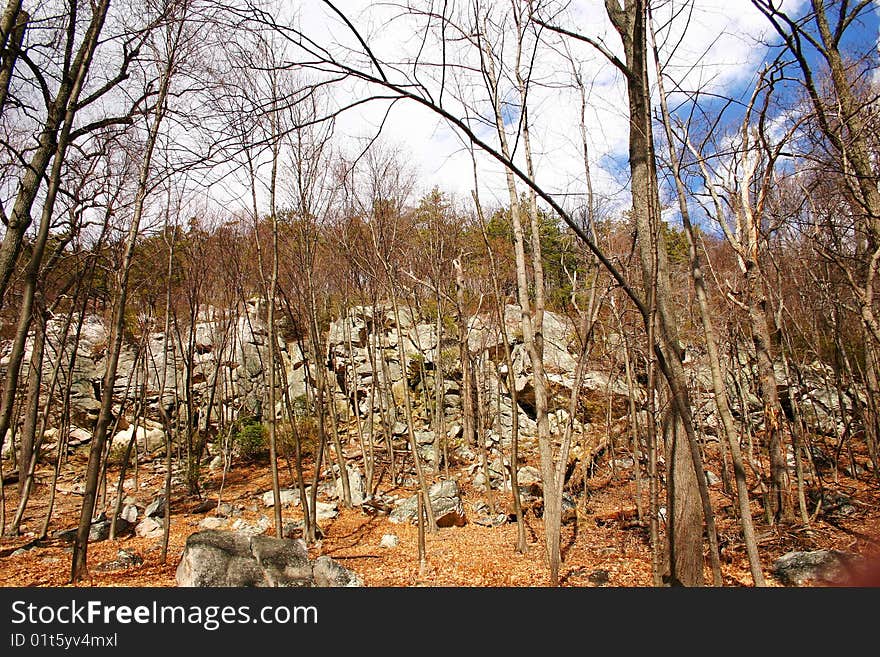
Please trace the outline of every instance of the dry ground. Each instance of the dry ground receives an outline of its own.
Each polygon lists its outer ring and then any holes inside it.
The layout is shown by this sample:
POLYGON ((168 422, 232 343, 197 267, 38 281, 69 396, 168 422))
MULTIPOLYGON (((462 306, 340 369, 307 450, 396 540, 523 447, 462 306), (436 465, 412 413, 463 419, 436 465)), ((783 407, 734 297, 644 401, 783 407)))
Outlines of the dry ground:
MULTIPOLYGON (((511 523, 492 528, 469 521, 466 526, 442 529, 427 536, 427 566, 421 574, 419 568, 417 527, 390 523, 386 515, 370 515, 359 509, 342 509, 338 517, 323 524, 324 539, 310 549, 313 556, 327 554, 360 574, 368 587, 444 586, 449 587, 532 587, 549 585, 548 571, 544 563, 542 520, 529 512, 525 519, 529 549, 526 554, 515 553, 516 525, 511 523), (389 532, 400 537, 396 548, 380 548, 381 537, 389 532)), ((614 478, 607 463, 600 460, 588 481, 589 493, 579 504, 578 521, 563 527, 563 586, 647 587, 652 585, 651 551, 647 529, 634 522, 635 484, 629 471, 619 471, 614 478)), ((841 476, 825 485, 852 500, 849 515, 819 515, 808 530, 801 526, 773 527, 765 526, 758 502, 753 503, 763 564, 770 585, 779 585, 769 574, 774 560, 789 550, 831 548, 875 556, 880 555, 880 490, 876 479, 866 472, 857 480, 841 476)), ((176 491, 167 560, 161 563, 161 540, 132 536, 89 544, 90 575, 82 585, 168 587, 175 586, 175 570, 188 537, 208 513, 190 513, 200 501, 176 491), (143 557, 143 565, 119 570, 102 570, 103 566, 115 560, 120 547, 143 557)), ((50 471, 47 465, 25 518, 22 536, 0 538, 0 586, 69 586, 70 545, 48 540, 16 556, 14 550, 33 542, 46 510, 50 471)), ((711 489, 722 552, 722 564, 725 586, 751 586, 751 579, 736 519, 732 514, 735 503, 716 483, 711 489)), ((264 507, 258 496, 272 487, 266 463, 237 464, 227 475, 221 499, 242 509, 237 516, 254 523, 262 514, 272 519, 272 510, 264 507)), ((85 470, 79 456, 66 466, 59 487, 50 533, 76 526, 81 496, 71 491, 74 473, 85 470)), ((159 460, 139 466, 139 490, 127 492, 137 498, 141 510, 154 499, 164 482, 159 460)), ((460 479, 464 506, 469 518, 476 518, 475 503, 485 500, 485 496, 460 479)), ((203 499, 217 500, 221 475, 214 474, 205 479, 203 499)), ((14 484, 5 486, 7 523, 13 513, 17 497, 14 484)), ((284 509, 285 520, 301 517, 300 506, 284 509)), ((282 469, 282 486, 293 486, 293 477, 282 469)), ((410 490, 392 489, 399 497, 411 494, 410 490)), ((111 470, 109 481, 115 489, 116 473, 111 470)))

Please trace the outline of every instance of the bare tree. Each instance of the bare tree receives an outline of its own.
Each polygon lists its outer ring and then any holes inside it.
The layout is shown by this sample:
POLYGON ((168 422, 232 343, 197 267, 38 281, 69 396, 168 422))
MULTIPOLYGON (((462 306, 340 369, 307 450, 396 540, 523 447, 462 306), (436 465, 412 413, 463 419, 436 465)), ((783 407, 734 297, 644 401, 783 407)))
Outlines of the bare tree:
POLYGON ((146 200, 150 187, 152 156, 158 140, 161 125, 166 113, 169 92, 183 44, 188 2, 184 0, 160 7, 161 14, 169 19, 165 42, 157 46, 157 60, 159 89, 153 109, 139 172, 136 194, 123 257, 116 286, 106 367, 101 387, 102 391, 101 406, 90 447, 85 486, 79 524, 73 551, 71 580, 75 582, 87 575, 87 549, 89 533, 95 506, 101 460, 112 416, 113 392, 122 344, 129 275, 146 200))
MULTIPOLYGON (((58 50, 63 53, 61 62, 53 62, 58 70, 42 70, 29 56, 24 59, 37 84, 39 95, 45 104, 45 116, 38 130, 36 142, 20 175, 14 202, 9 217, 0 207, 0 218, 6 227, 6 232, 0 245, 0 309, 20 251, 24 235, 31 223, 32 209, 53 159, 64 161, 68 144, 103 126, 132 122, 127 111, 121 115, 104 117, 74 129, 74 119, 92 104, 104 97, 128 76, 128 69, 139 53, 140 45, 149 30, 139 30, 133 38, 117 39, 121 43, 122 55, 118 73, 93 90, 86 86, 90 69, 101 39, 111 0, 101 0, 90 5, 91 13, 84 33, 79 37, 79 28, 84 22, 79 12, 80 3, 71 0, 66 16, 67 26, 60 34, 64 47, 58 50), (56 74, 60 81, 55 90, 51 79, 56 74)), ((3 31, 3 41, 7 42, 8 32, 3 31)), ((14 3, 9 3, 5 17, 14 3)))
POLYGON ((732 456, 740 514, 740 519, 754 585, 759 586, 765 585, 750 508, 748 488, 739 442, 739 436, 735 428, 719 354, 717 336, 714 325, 703 273, 700 254, 687 200, 687 190, 682 173, 680 155, 676 152, 671 113, 669 109, 663 81, 664 73, 661 66, 652 23, 651 32, 653 53, 656 70, 662 120, 669 152, 669 162, 674 180, 679 209, 688 241, 691 272, 706 344, 712 377, 712 387, 716 407, 725 437, 732 456))

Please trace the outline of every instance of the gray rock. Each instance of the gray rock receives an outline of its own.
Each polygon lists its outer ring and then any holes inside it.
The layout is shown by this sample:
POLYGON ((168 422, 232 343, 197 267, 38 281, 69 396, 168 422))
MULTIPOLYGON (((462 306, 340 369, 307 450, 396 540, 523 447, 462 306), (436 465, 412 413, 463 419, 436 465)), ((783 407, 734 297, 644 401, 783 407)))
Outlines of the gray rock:
POLYGON ((180 562, 176 571, 176 582, 179 587, 237 587, 268 586, 267 579, 250 550, 250 536, 236 532, 222 532, 209 530, 196 533, 189 536, 180 562))
POLYGON ((270 520, 264 515, 258 519, 257 524, 252 524, 241 518, 236 519, 233 523, 231 529, 237 532, 249 536, 254 536, 262 534, 270 527, 270 520))
POLYGON ((126 569, 142 565, 144 561, 141 556, 133 552, 123 549, 119 549, 117 553, 117 558, 110 562, 97 566, 95 570, 102 571, 106 571, 126 569))
POLYGON ((338 515, 338 507, 336 503, 327 503, 318 501, 316 504, 316 520, 320 522, 333 519, 338 515))
POLYGON ((299 538, 303 535, 304 523, 302 520, 296 520, 292 521, 284 522, 282 529, 282 537, 288 539, 294 539, 299 538))
MULTIPOLYGON (((467 523, 459 494, 458 483, 454 480, 450 479, 435 483, 430 487, 428 492, 437 525, 441 527, 462 526, 467 523)), ((396 523, 404 523, 408 522, 417 523, 418 519, 418 495, 414 495, 406 500, 392 511, 389 517, 390 521, 396 523)))
POLYGON ((712 472, 707 470, 705 472, 707 483, 707 485, 711 486, 716 485, 721 483, 720 478, 712 472))
MULTIPOLYGON (((101 516, 91 524, 88 537, 88 542, 99 542, 109 539, 111 522, 102 513, 101 516)), ((55 537, 68 542, 74 542, 78 528, 73 528, 55 534, 55 537)), ((116 530, 117 535, 121 535, 129 532, 131 528, 131 524, 121 517, 117 517, 116 530)))
POLYGON ((595 586, 603 586, 609 583, 609 571, 602 569, 591 572, 588 576, 588 580, 595 586))
POLYGON ((414 434, 417 444, 422 445, 428 445, 433 444, 435 439, 435 435, 433 431, 415 431, 414 434))
POLYGON ((137 507, 132 504, 127 504, 123 509, 121 513, 120 517, 127 521, 128 523, 133 524, 137 521, 138 516, 138 512, 137 507))
MULTIPOLYGON (((823 492, 821 496, 821 511, 824 516, 850 516, 856 512, 856 508, 852 503, 852 499, 842 494, 829 490, 823 492)), ((820 502, 818 491, 811 491, 809 498, 809 503, 812 508, 820 502)))
POLYGON ((380 542, 380 547, 389 549, 397 547, 399 544, 399 539, 397 535, 391 534, 384 534, 380 542))
MULTIPOLYGON (((365 481, 359 470, 350 466, 346 466, 347 471, 352 505, 359 506, 366 500, 365 481)), ((343 499, 343 488, 341 476, 335 480, 335 489, 337 498, 343 499)), ((334 471, 338 473, 338 466, 335 466, 334 471)))
POLYGON ((864 565, 864 559, 856 554, 834 550, 818 550, 809 552, 799 551, 792 551, 777 559, 772 568, 773 575, 784 585, 801 587, 816 586, 838 585, 845 584, 850 578, 858 575, 860 570, 864 565))
POLYGON ((163 523, 151 517, 147 517, 138 524, 135 528, 135 533, 138 537, 151 539, 158 538, 163 536, 163 523))
POLYGON ((164 495, 159 495, 145 510, 144 515, 146 518, 150 518, 164 516, 165 508, 165 499, 164 495))
POLYGON ((364 587, 363 580, 354 572, 344 567, 326 555, 322 555, 316 559, 312 570, 313 576, 314 586, 319 587, 364 587))
POLYGON ((459 437, 463 434, 463 428, 461 424, 456 422, 451 425, 446 434, 449 439, 455 439, 459 437))
POLYGON ((96 542, 103 541, 109 538, 110 530, 110 521, 106 519, 92 524, 89 531, 88 540, 90 542, 96 542))
POLYGON ((305 545, 301 541, 263 536, 253 536, 250 541, 250 551, 264 575, 268 586, 276 587, 305 586, 311 585, 312 575, 312 568, 305 545))
MULTIPOLYGON (((280 500, 282 507, 287 507, 291 505, 298 505, 300 496, 298 489, 280 489, 279 494, 280 500)), ((265 507, 274 507, 274 494, 271 490, 262 494, 261 498, 265 507)))
POLYGON ((224 528, 228 521, 224 518, 210 516, 200 520, 198 527, 203 530, 216 530, 224 528))
POLYGON ((303 540, 280 539, 263 536, 250 536, 237 532, 207 530, 195 533, 189 536, 176 572, 177 585, 183 587, 262 587, 363 586, 362 578, 325 555, 311 562, 303 540))

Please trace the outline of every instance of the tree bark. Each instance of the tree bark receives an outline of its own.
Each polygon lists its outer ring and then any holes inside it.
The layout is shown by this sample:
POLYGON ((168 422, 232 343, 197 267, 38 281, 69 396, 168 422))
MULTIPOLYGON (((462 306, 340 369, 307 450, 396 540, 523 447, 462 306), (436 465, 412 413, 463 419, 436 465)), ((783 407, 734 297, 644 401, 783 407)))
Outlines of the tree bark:
POLYGON ((690 217, 685 185, 681 173, 678 156, 675 151, 671 117, 663 85, 663 77, 652 29, 651 33, 658 84, 661 113, 668 143, 670 163, 675 181, 678 204, 688 242, 692 278, 707 349, 715 404, 733 463, 742 532, 754 585, 760 587, 766 586, 761 565, 751 512, 748 490, 738 436, 736 432, 718 352, 717 340, 697 246, 697 239, 690 217))
MULTIPOLYGON (((72 76, 65 76, 54 99, 47 108, 47 116, 36 147, 20 180, 11 214, 8 219, 5 235, 0 246, 0 308, 2 308, 5 294, 19 254, 23 237, 31 222, 31 210, 52 157, 57 156, 58 132, 63 123, 69 133, 76 110, 80 93, 85 82, 111 0, 102 0, 93 6, 92 16, 71 68, 72 76)), ((64 157, 63 150, 59 156, 64 157)))
MULTIPOLYGON (((158 139, 160 126, 166 112, 166 102, 176 61, 176 48, 172 47, 161 75, 158 95, 140 169, 137 190, 131 222, 125 243, 125 249, 116 287, 106 367, 101 387, 102 393, 101 406, 90 446, 85 486, 79 524, 73 551, 71 581, 75 583, 87 575, 87 551, 89 531, 95 507, 98 479, 103 451, 111 418, 113 394, 119 358, 122 348, 129 275, 149 187, 152 157, 158 139)), ((176 28, 179 38, 182 22, 176 28)), ((102 7, 108 5, 110 0, 104 0, 102 7)), ((170 499, 166 499, 166 505, 170 505, 170 499)))
MULTIPOLYGON (((675 585, 698 586, 703 584, 702 559, 702 520, 706 521, 711 553, 717 554, 714 520, 690 414, 691 408, 682 362, 682 350, 678 335, 678 326, 671 303, 672 296, 666 247, 660 232, 659 204, 651 122, 647 67, 646 0, 625 0, 622 8, 617 0, 605 0, 606 10, 623 43, 626 61, 630 125, 629 142, 633 216, 636 224, 640 262, 645 289, 652 295, 659 332, 657 344, 652 345, 670 389, 672 405, 678 417, 664 422, 669 460, 668 488, 671 494, 669 516, 672 527, 668 533, 670 564, 669 582, 675 585), (698 499, 702 501, 702 510, 693 502, 698 499)), ((716 584, 720 584, 720 572, 713 568, 716 584)))

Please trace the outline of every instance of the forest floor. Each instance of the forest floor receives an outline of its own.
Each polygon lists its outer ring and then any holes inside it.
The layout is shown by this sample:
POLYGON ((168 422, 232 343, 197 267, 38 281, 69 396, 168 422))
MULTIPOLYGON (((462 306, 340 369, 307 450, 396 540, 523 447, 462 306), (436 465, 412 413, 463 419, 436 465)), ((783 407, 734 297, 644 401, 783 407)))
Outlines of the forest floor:
MULTIPOLYGON (((372 515, 360 508, 340 509, 337 518, 322 523, 323 539, 309 549, 311 556, 328 555, 359 574, 367 587, 441 586, 446 587, 541 587, 550 583, 544 556, 542 519, 529 510, 524 517, 528 547, 526 554, 516 553, 517 524, 509 522, 493 528, 476 523, 478 505, 486 503, 486 493, 474 489, 465 473, 459 479, 463 505, 469 520, 465 526, 441 529, 426 536, 427 566, 420 573, 417 526, 391 523, 385 514, 372 515), (379 546, 384 534, 396 534, 400 543, 391 549, 379 546)), ((652 587, 652 557, 647 523, 638 523, 635 504, 636 486, 631 468, 611 471, 611 458, 598 458, 587 481, 587 494, 579 497, 577 520, 563 526, 561 584, 565 586, 652 587)), ((781 586, 771 575, 773 561, 790 550, 836 549, 880 559, 880 485, 872 473, 863 470, 855 480, 841 471, 836 477, 824 472, 823 482, 827 509, 818 513, 807 529, 801 524, 768 526, 757 500, 752 502, 764 574, 770 586, 781 586)), ((198 530, 199 522, 216 511, 192 512, 203 500, 217 501, 222 473, 209 473, 203 480, 201 501, 176 488, 172 500, 172 521, 166 562, 161 561, 162 538, 143 538, 133 535, 88 544, 89 576, 81 584, 87 586, 175 587, 175 572, 188 536, 198 530), (144 559, 140 565, 114 570, 113 565, 121 548, 144 559)), ((51 465, 38 471, 38 485, 26 512, 20 536, 0 538, 0 586, 68 586, 72 547, 58 539, 34 540, 47 510, 51 465)), ((752 581, 735 511, 736 501, 717 482, 709 487, 716 515, 725 586, 751 586, 752 581)), ((259 496, 272 488, 268 465, 264 462, 233 465, 223 482, 222 499, 236 509, 235 517, 255 524, 262 515, 272 520, 272 509, 264 506, 259 496)), ((77 454, 62 468, 49 534, 76 526, 82 497, 73 487, 75 475, 84 471, 84 455, 77 454)), ((138 489, 125 491, 136 499, 141 512, 164 488, 163 458, 139 466, 138 489)), ((16 486, 7 484, 5 488, 6 524, 11 520, 17 501, 16 486)), ((380 490, 402 498, 414 493, 414 489, 395 488, 380 481, 380 490)), ((281 487, 295 487, 293 474, 282 460, 281 487)), ((301 505, 283 508, 284 521, 302 518, 301 505)), ((108 480, 114 491, 118 475, 112 468, 108 480)), ((493 491, 500 508, 510 502, 493 491)), ((709 452, 709 468, 717 472, 709 452)), ((712 582, 708 567, 705 581, 712 582)))

